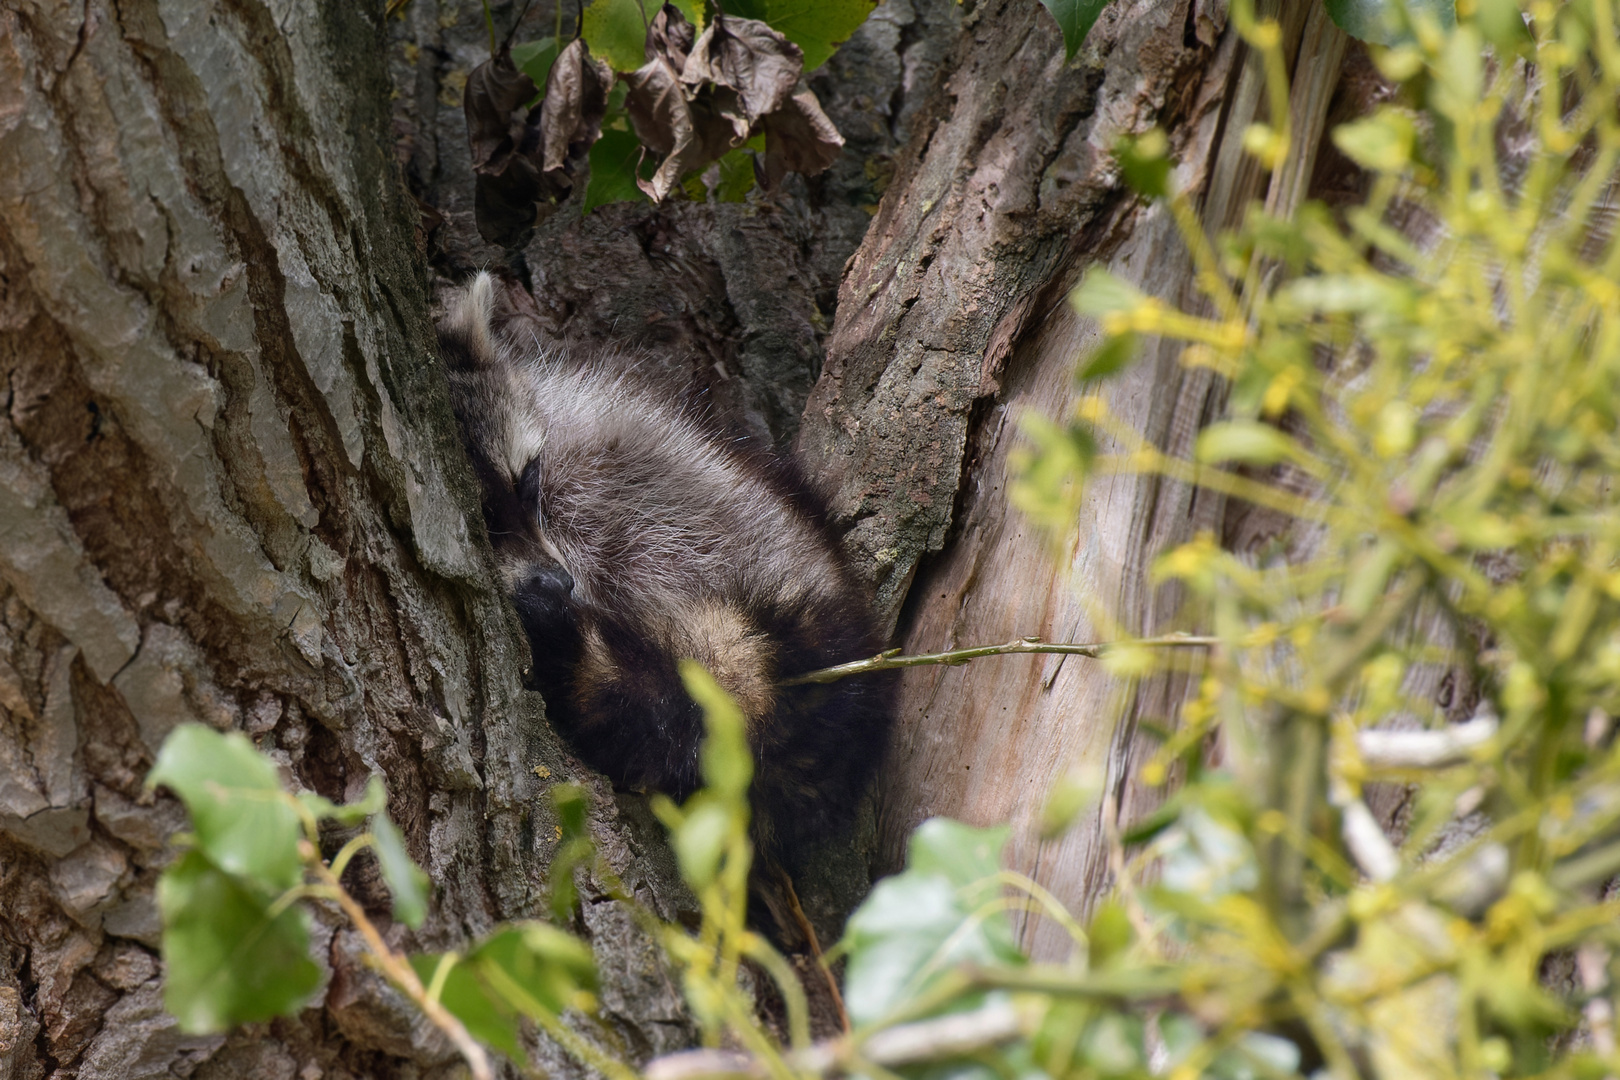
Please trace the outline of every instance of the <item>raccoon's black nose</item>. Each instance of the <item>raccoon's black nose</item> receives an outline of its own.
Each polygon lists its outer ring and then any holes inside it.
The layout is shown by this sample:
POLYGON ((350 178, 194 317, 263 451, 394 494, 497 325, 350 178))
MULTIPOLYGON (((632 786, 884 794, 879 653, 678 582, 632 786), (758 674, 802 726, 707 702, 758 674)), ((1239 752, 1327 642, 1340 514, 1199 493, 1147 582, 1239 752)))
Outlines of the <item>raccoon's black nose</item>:
POLYGON ((575 580, 565 567, 557 565, 536 568, 525 585, 529 588, 538 591, 563 595, 571 594, 575 585, 575 580))
POLYGON ((575 581, 563 566, 532 566, 530 574, 513 589, 512 598, 526 632, 538 656, 556 653, 564 644, 577 636, 576 617, 571 595, 575 581))
POLYGON ((534 566, 531 571, 513 590, 513 600, 532 637, 543 626, 560 618, 570 617, 570 601, 575 582, 570 573, 562 566, 534 566))

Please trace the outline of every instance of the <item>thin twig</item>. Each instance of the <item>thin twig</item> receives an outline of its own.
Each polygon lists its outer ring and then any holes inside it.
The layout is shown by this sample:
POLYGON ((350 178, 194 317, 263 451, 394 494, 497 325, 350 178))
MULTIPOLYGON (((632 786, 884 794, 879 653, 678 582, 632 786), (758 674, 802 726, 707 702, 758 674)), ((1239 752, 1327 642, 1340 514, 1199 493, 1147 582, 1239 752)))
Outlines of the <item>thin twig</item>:
POLYGON ((1218 644, 1220 639, 1176 633, 1154 638, 1114 642, 1076 643, 1046 643, 1035 637, 1024 637, 1000 645, 975 647, 930 654, 901 655, 899 650, 890 650, 871 658, 820 669, 781 681, 783 686, 831 683, 849 676, 926 665, 959 665, 978 658, 1001 655, 1036 654, 1077 655, 1095 659, 1111 649, 1138 647, 1167 648, 1210 648, 1218 644))
POLYGON ((388 946, 361 906, 340 884, 331 869, 317 859, 311 859, 311 869, 334 893, 333 897, 365 940, 368 951, 388 979, 410 999, 426 1018, 442 1031, 453 1043, 466 1061, 475 1080, 493 1080, 493 1074, 487 1054, 472 1037, 463 1023, 427 992, 407 960, 388 946))
POLYGON ((1376 729, 1361 731, 1356 734, 1356 744, 1364 764, 1371 769, 1439 769, 1469 762, 1477 750, 1487 744, 1497 733, 1499 724, 1494 716, 1483 713, 1467 721, 1437 730, 1409 730, 1397 731, 1376 729))
MULTIPOLYGON (((968 1054, 1006 1042, 1026 1033, 1029 1021, 1011 1004, 1000 1003, 967 1012, 882 1030, 859 1042, 847 1036, 824 1041, 787 1056, 790 1064, 800 1072, 816 1075, 849 1072, 856 1060, 871 1065, 897 1067, 968 1054)), ((644 1071, 647 1080, 699 1080, 724 1077, 763 1080, 767 1075, 764 1065, 750 1054, 733 1050, 701 1049, 667 1055, 650 1062, 644 1071)))

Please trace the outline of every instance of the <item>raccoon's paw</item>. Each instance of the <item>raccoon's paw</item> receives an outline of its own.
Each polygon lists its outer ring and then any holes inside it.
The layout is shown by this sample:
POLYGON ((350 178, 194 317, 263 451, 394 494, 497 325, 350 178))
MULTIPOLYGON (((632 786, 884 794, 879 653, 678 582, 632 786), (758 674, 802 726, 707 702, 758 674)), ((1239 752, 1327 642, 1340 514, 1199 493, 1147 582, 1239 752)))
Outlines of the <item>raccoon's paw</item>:
POLYGON ((581 642, 578 613, 572 595, 574 580, 565 568, 558 566, 536 566, 512 588, 511 596, 530 644, 534 665, 530 678, 535 688, 554 692, 578 658, 581 642))

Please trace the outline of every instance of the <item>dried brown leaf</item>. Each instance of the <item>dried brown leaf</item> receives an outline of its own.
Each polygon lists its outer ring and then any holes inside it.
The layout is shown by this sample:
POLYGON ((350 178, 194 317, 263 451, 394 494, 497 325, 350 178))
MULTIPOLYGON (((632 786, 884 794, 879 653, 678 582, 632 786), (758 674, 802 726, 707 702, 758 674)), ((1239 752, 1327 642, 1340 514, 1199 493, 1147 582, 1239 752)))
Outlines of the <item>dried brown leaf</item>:
POLYGON ((775 186, 789 170, 809 176, 823 171, 836 161, 844 144, 843 138, 821 108, 813 92, 803 89, 791 96, 783 108, 765 117, 762 126, 767 140, 762 174, 766 186, 775 186))
POLYGON ((564 189, 572 188, 574 170, 566 168, 572 146, 578 158, 581 143, 586 151, 598 137, 614 75, 609 65, 591 57, 583 39, 575 39, 559 54, 550 71, 540 119, 540 168, 564 189))
POLYGON ((681 75, 683 83, 695 90, 707 82, 734 91, 737 97, 737 114, 745 129, 764 116, 783 107, 793 93, 802 73, 803 54, 799 47, 761 21, 717 16, 694 44, 681 75))
POLYGON ((528 112, 525 104, 539 93, 532 80, 515 66, 508 51, 503 51, 478 66, 469 74, 464 91, 464 110, 468 131, 469 148, 475 170, 499 172, 523 138, 528 112))
POLYGON ((691 140, 691 122, 690 109, 677 73, 665 59, 652 59, 640 68, 624 77, 628 87, 625 107, 635 133, 644 146, 656 153, 666 155, 674 152, 676 146, 691 140))
POLYGON ((540 140, 535 125, 540 110, 526 108, 538 92, 532 80, 515 66, 505 49, 470 72, 463 94, 469 149, 475 176, 475 214, 480 234, 492 242, 501 242, 534 222, 534 209, 542 188, 541 172, 531 157, 540 140))
POLYGON ((645 60, 664 59, 678 72, 683 70, 694 42, 695 30, 678 8, 666 2, 654 17, 648 28, 645 49, 645 60))

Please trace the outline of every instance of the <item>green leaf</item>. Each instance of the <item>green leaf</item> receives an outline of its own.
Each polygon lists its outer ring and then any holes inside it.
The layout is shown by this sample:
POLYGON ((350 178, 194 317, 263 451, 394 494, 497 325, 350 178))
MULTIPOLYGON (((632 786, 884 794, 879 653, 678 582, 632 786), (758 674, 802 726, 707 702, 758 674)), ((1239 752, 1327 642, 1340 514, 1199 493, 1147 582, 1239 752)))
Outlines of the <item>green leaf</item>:
MULTIPOLYGON (((593 1009, 597 978, 594 958, 588 946, 565 932, 539 922, 525 922, 506 925, 475 947, 469 955, 456 961, 444 976, 439 1001, 465 1024, 471 1034, 517 1062, 525 1061, 518 1035, 518 1016, 544 1014, 553 1017, 568 1009, 593 1009)), ((433 985, 443 957, 429 953, 411 957, 410 963, 425 986, 433 985)))
POLYGON ((707 733, 700 750, 701 770, 706 787, 724 799, 739 800, 745 796, 753 774, 753 757, 747 742, 744 716, 737 704, 708 671, 694 661, 684 660, 679 663, 680 675, 688 693, 704 712, 707 733))
POLYGON ((561 842, 551 862, 548 872, 550 910, 557 921, 562 922, 572 917, 578 897, 573 875, 576 868, 587 863, 593 856, 595 847, 588 832, 588 797, 585 789, 578 783, 555 784, 551 792, 552 803, 556 813, 561 842))
POLYGON ((553 37, 545 37, 536 41, 516 44, 511 47, 510 54, 515 66, 532 80, 543 96, 550 70, 559 52, 557 39, 553 37))
POLYGON ((553 1015, 589 1004, 585 996, 597 986, 596 966, 589 946, 561 930, 540 922, 508 924, 483 942, 466 958, 490 992, 518 1011, 533 1017, 542 1011, 553 1015))
POLYGON ((298 850, 302 824, 293 800, 283 790, 274 764, 237 731, 223 735, 199 724, 185 724, 175 729, 166 740, 146 784, 168 786, 184 802, 191 817, 198 847, 223 870, 245 878, 264 891, 276 894, 300 883, 303 867, 298 850))
POLYGON ((993 907, 1001 891, 991 878, 998 870, 1000 853, 1009 829, 977 829, 946 819, 931 819, 913 833, 907 871, 879 882, 849 920, 843 944, 847 952, 845 1004, 854 1024, 874 1023, 927 992, 943 974, 962 963, 1023 964, 1006 913, 993 907))
POLYGON ((588 213, 599 206, 619 202, 645 201, 645 196, 636 183, 636 168, 643 154, 641 144, 632 132, 604 127, 601 136, 589 149, 590 175, 584 198, 582 213, 588 213))
POLYGON ((1169 148, 1168 137, 1162 129, 1156 127, 1135 138, 1123 136, 1116 140, 1113 153, 1120 166, 1122 177, 1131 189, 1147 198, 1165 198, 1171 194, 1171 178, 1172 163, 1168 155, 1169 148))
POLYGON ((164 926, 162 949, 165 968, 164 1003, 185 1031, 199 1033, 222 1031, 234 1025, 293 1014, 300 1009, 319 984, 320 970, 310 958, 306 911, 294 903, 271 918, 273 899, 218 867, 200 850, 192 850, 164 872, 158 881, 157 896, 164 926))
POLYGON ((697 805, 687 813, 672 833, 671 839, 683 879, 696 890, 706 888, 717 876, 730 831, 731 817, 722 805, 713 801, 695 801, 697 805))
MULTIPOLYGON (((670 0, 673 4, 693 26, 696 33, 701 33, 706 26, 706 0, 670 0)), ((649 17, 655 14, 655 10, 650 5, 648 11, 649 17)))
POLYGON ((1268 465, 1297 459, 1303 456, 1297 443, 1278 429, 1262 423, 1251 421, 1231 421, 1211 425, 1198 436, 1195 448, 1195 459, 1205 463, 1235 462, 1254 465, 1268 465))
POLYGON ((332 820, 343 826, 356 826, 368 817, 381 811, 386 807, 386 789, 380 777, 372 776, 361 801, 342 806, 312 792, 299 793, 295 799, 317 820, 332 820))
POLYGON ((1447 29, 1455 24, 1455 0, 1325 0, 1328 13, 1336 25, 1349 35, 1370 43, 1389 46, 1411 39, 1400 9, 1405 8, 1413 18, 1429 18, 1447 29))
POLYGON ((714 190, 717 201, 725 203, 739 203, 744 201, 747 194, 755 185, 754 157, 746 148, 740 147, 727 152, 718 162, 719 180, 714 190))
POLYGON ((1139 345, 1139 339, 1135 333, 1127 332, 1106 338, 1079 370, 1077 379, 1082 382, 1102 379, 1117 373, 1134 361, 1139 345))
POLYGON ((1533 44, 1533 39, 1524 21, 1519 0, 1477 0, 1475 21, 1484 37, 1504 56, 1511 55, 1533 44))
POLYGON ((1079 286, 1071 293, 1070 301, 1077 313, 1095 318, 1111 313, 1134 310, 1146 300, 1146 296, 1134 286, 1104 269, 1094 267, 1088 271, 1079 286))
POLYGON ((1067 59, 1072 59, 1102 12, 1112 0, 1041 0, 1042 4, 1054 18, 1063 34, 1067 59))
POLYGON ((1477 107, 1483 92, 1484 74, 1484 41, 1473 26, 1462 26, 1447 37, 1435 71, 1437 76, 1431 96, 1432 104, 1439 113, 1460 122, 1477 107))
POLYGON ((1135 932, 1125 908, 1118 900, 1108 900, 1097 908, 1087 932, 1088 945, 1088 966, 1094 970, 1104 968, 1112 962, 1123 957, 1134 941, 1135 932))
POLYGON ((1010 826, 976 828, 948 818, 936 817, 923 822, 913 833, 908 844, 908 870, 921 874, 938 874, 957 887, 973 886, 999 873, 1001 852, 1010 834, 1010 826))
POLYGON ((724 5, 726 15, 760 20, 766 22, 804 52, 803 70, 807 74, 819 67, 850 37, 877 6, 872 0, 742 0, 724 5))
POLYGON ((374 840, 374 847, 382 874, 392 894, 394 918, 414 929, 420 925, 426 914, 429 878, 410 858, 401 833, 386 815, 379 813, 371 821, 371 830, 374 840))
POLYGON ((1388 278, 1367 274, 1321 275, 1299 279, 1280 289, 1275 301, 1283 312, 1304 311, 1328 314, 1378 313, 1382 315, 1401 315, 1412 306, 1411 288, 1388 278))
MULTIPOLYGON (((640 0, 593 0, 582 13, 581 34, 592 55, 605 60, 618 72, 634 71, 645 63, 646 20, 640 0)), ((649 2, 648 16, 657 8, 649 2)))
POLYGON ((1341 125, 1332 131, 1334 145, 1359 166, 1369 170, 1388 173, 1400 172, 1411 162, 1416 142, 1416 128, 1410 117, 1397 110, 1385 108, 1366 118, 1341 125))
MULTIPOLYGON (((450 1013, 460 1019, 474 1037, 517 1063, 525 1059, 519 1038, 518 1014, 505 1000, 486 987, 473 968, 460 958, 449 960, 453 965, 445 975, 439 994, 439 1001, 450 1013)), ((425 987, 430 987, 437 976, 443 956, 436 954, 418 954, 410 957, 410 963, 425 987)))

